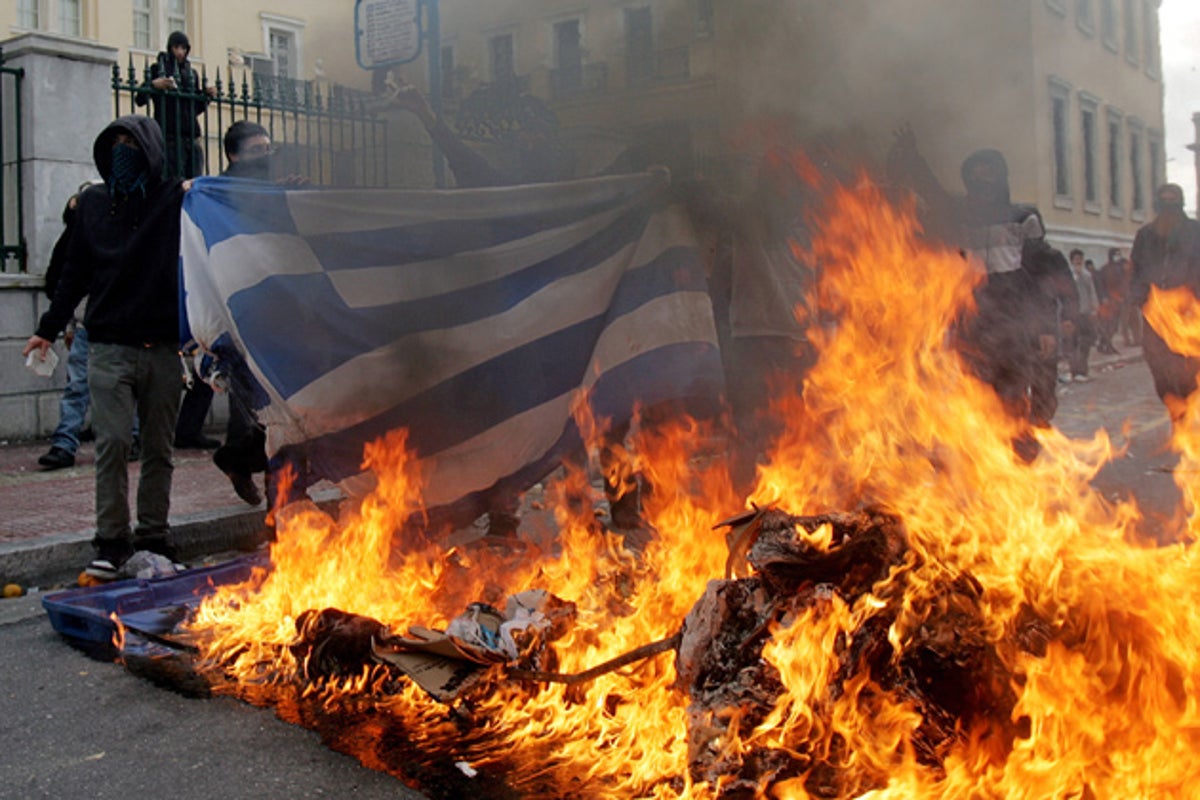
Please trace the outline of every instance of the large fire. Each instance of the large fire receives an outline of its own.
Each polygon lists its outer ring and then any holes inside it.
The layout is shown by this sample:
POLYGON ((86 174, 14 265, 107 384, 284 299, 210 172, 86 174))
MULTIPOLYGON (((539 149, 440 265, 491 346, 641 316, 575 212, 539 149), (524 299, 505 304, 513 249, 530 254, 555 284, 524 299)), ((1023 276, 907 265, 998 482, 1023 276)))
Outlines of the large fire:
MULTIPOLYGON (((1043 622, 1047 640, 1037 652, 998 647, 1013 680, 1015 738, 1002 746, 967 731, 937 766, 917 757, 912 737, 922 721, 915 705, 857 682, 833 698, 827 689, 839 666, 836 643, 864 625, 897 590, 898 568, 850 603, 838 595, 772 627, 763 654, 784 686, 770 714, 748 732, 735 719, 715 720, 702 746, 719 750, 732 763, 755 747, 832 754, 870 781, 830 796, 885 798, 1190 798, 1200 796, 1200 573, 1190 539, 1164 547, 1140 529, 1137 507, 1111 504, 1088 486, 1113 451, 1103 432, 1082 443, 1051 429, 1037 431, 1040 457, 1025 465, 1012 452, 1019 426, 1007 418, 995 393, 968 373, 946 333, 970 299, 976 277, 958 253, 923 242, 912 209, 894 204, 865 178, 853 186, 829 186, 807 257, 821 268, 813 298, 823 321, 810 335, 820 355, 801 396, 775 397, 772 409, 787 422, 749 500, 804 515, 871 506, 901 520, 908 538, 901 612, 886 631, 897 657, 944 595, 947 580, 969 573, 983 589, 979 601, 987 639, 998 646, 1030 613, 1043 622)), ((225 588, 203 606, 193 626, 208 664, 240 686, 296 683, 303 669, 290 649, 301 613, 330 607, 375 618, 402 635, 412 624, 441 629, 469 604, 540 587, 577 605, 576 624, 553 645, 559 673, 574 673, 675 633, 710 581, 725 576, 728 547, 714 524, 738 508, 722 460, 703 450, 712 435, 686 420, 639 443, 639 457, 655 488, 647 514, 658 535, 636 555, 617 536, 597 532, 590 512, 572 515, 570 503, 558 502, 559 549, 506 555, 395 541, 394 533, 421 504, 420 476, 413 473, 401 432, 368 447, 363 460, 380 476, 378 490, 336 521, 314 508, 280 512, 270 572, 247 585, 225 588)), ((672 656, 660 655, 578 686, 506 682, 500 673, 456 715, 411 684, 381 692, 378 672, 305 685, 308 698, 328 710, 372 708, 373 728, 352 749, 367 764, 387 769, 386 747, 400 737, 427 755, 498 773, 515 792, 529 796, 700 798, 722 796, 725 781, 702 782, 689 774, 689 697, 676 686, 672 656)), ((1157 328, 1184 331, 1180 344, 1200 351, 1195 305, 1177 301, 1150 319, 1157 328)), ((1189 410, 1175 441, 1187 467, 1200 461, 1200 411, 1189 410)), ((760 787, 761 797, 816 797, 805 774, 760 787)))

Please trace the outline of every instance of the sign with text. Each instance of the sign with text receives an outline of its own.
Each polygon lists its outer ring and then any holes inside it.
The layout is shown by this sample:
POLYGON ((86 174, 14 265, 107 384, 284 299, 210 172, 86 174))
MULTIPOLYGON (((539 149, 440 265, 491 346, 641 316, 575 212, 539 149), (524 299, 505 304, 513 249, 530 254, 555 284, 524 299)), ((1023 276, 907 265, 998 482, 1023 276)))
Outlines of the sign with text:
POLYGON ((376 69, 410 62, 421 56, 423 33, 420 16, 420 0, 357 0, 355 7, 356 52, 359 65, 365 69, 376 69))

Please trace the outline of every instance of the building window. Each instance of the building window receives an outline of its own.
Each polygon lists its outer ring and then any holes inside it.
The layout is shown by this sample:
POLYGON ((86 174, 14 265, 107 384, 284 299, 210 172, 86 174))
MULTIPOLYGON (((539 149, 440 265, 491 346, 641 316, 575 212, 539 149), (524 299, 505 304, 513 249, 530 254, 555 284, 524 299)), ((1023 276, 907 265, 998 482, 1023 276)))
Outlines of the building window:
POLYGON ((651 11, 649 7, 627 8, 624 13, 625 21, 625 41, 627 78, 630 83, 644 83, 654 78, 654 50, 651 11))
POLYGON ((454 48, 450 45, 443 45, 440 50, 440 66, 441 94, 443 98, 453 98, 457 96, 457 88, 455 84, 455 67, 454 48))
POLYGON ((81 0, 59 0, 58 8, 59 12, 58 26, 61 33, 65 35, 78 37, 82 35, 82 17, 81 0))
POLYGON ((581 28, 579 18, 557 22, 553 26, 554 55, 557 72, 557 86, 561 89, 575 89, 582 86, 583 57, 581 28))
POLYGON ((294 78, 295 58, 295 41, 294 36, 291 32, 273 28, 269 31, 269 41, 268 52, 275 66, 275 76, 294 78))
POLYGON ((1142 25, 1144 57, 1146 73, 1153 78, 1158 78, 1160 74, 1160 51, 1159 28, 1157 9, 1155 3, 1143 0, 1142 4, 1143 16, 1142 25))
POLYGON ((1070 91, 1069 85, 1053 77, 1050 84, 1051 114, 1053 145, 1053 184, 1056 207, 1071 208, 1071 195, 1069 107, 1070 91))
POLYGON ((1094 34, 1095 28, 1095 20, 1093 4, 1093 0, 1076 0, 1076 18, 1077 26, 1086 33, 1090 35, 1094 34))
POLYGON ((713 0, 696 0, 696 30, 697 36, 703 37, 712 35, 714 31, 714 17, 713 0))
POLYGON ((488 41, 489 62, 491 79, 494 82, 515 78, 516 74, 515 65, 514 38, 512 34, 503 34, 490 37, 488 41))
POLYGON ((264 12, 259 13, 262 25, 263 49, 271 60, 260 67, 256 62, 254 72, 281 78, 298 79, 302 78, 305 72, 303 58, 303 33, 305 24, 302 20, 264 12))
POLYGON ((1140 0, 1124 0, 1124 46, 1126 58, 1133 64, 1139 63, 1139 40, 1137 19, 1138 15, 1136 5, 1140 0))
POLYGON ((1122 207, 1121 132, 1121 115, 1117 112, 1110 110, 1107 121, 1108 143, 1108 174, 1109 182, 1108 187, 1109 213, 1113 216, 1121 216, 1123 211, 1122 207))
POLYGON ((153 45, 152 36, 151 13, 152 13, 150 0, 133 0, 133 47, 145 50, 151 49, 153 45))
POLYGON ((17 9, 17 25, 22 28, 37 29, 39 26, 39 0, 18 0, 17 9))
POLYGON ((1135 219, 1145 214, 1145 177, 1143 168, 1142 149, 1142 129, 1131 122, 1129 137, 1129 156, 1131 188, 1131 208, 1132 214, 1135 219))
POLYGON ((176 31, 187 32, 187 0, 167 0, 166 16, 167 30, 170 32, 176 31))
POLYGON ((1080 101, 1081 105, 1081 136, 1083 151, 1083 171, 1084 205, 1085 210, 1095 213, 1100 212, 1099 187, 1097 171, 1098 156, 1097 149, 1097 100, 1088 95, 1081 95, 1080 101))
POLYGON ((1118 29, 1117 0, 1101 0, 1101 15, 1102 37, 1106 46, 1115 52, 1118 50, 1117 27, 1118 29))
POLYGON ((1149 176, 1151 187, 1155 189, 1165 181, 1164 172, 1163 151, 1162 134, 1152 131, 1148 135, 1149 163, 1149 176))

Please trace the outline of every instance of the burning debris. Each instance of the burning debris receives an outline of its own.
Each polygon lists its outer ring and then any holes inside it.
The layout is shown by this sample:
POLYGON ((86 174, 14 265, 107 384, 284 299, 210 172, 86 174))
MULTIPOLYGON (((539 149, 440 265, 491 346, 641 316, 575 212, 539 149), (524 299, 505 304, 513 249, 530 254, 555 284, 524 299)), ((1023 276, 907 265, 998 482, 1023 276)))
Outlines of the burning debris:
POLYGON ((1010 719, 1016 701, 1011 674, 988 637, 979 602, 983 589, 970 575, 949 576, 924 589, 928 602, 908 608, 906 573, 922 566, 909 546, 898 518, 874 511, 799 517, 772 509, 733 519, 732 539, 747 550, 745 558, 754 575, 712 582, 686 620, 677 660, 678 683, 689 693, 689 766, 694 780, 723 786, 722 797, 761 797, 774 782, 799 778, 814 797, 848 797, 887 784, 887 775, 862 766, 846 742, 835 739, 827 749, 824 734, 831 726, 834 703, 848 695, 865 710, 885 695, 894 702, 911 704, 922 719, 911 740, 919 763, 938 768, 952 747, 969 739, 996 737, 1005 749, 1016 733, 1010 719), (882 591, 856 629, 838 636, 835 647, 839 667, 828 682, 826 701, 814 710, 824 719, 814 720, 810 733, 772 747, 728 748, 731 735, 749 743, 786 694, 778 669, 762 656, 775 628, 796 624, 810 612, 820 616, 834 601, 851 607, 878 586, 882 591))

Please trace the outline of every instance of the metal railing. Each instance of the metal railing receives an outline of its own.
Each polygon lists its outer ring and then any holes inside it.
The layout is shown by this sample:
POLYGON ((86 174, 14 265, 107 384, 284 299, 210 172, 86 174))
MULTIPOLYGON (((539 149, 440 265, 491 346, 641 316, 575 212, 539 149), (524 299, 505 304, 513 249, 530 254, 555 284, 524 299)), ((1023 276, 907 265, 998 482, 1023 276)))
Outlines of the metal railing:
POLYGON ((112 84, 116 116, 143 110, 160 121, 168 147, 168 170, 175 174, 216 175, 227 167, 222 141, 225 130, 237 120, 251 120, 266 128, 276 148, 275 167, 279 173, 305 175, 313 184, 346 187, 385 187, 389 184, 387 119, 377 113, 371 95, 331 83, 283 78, 244 71, 239 75, 218 69, 211 84, 206 73, 193 74, 192 85, 161 91, 150 86, 150 62, 143 65, 141 81, 131 58, 123 76, 119 65, 113 65, 112 84), (187 128, 194 117, 199 128, 195 151, 187 128), (123 109, 123 97, 129 105, 123 109))
POLYGON ((24 69, 4 67, 4 55, 0 50, 0 273, 18 273, 27 271, 27 249, 24 226, 23 198, 24 194, 23 169, 21 82, 24 77, 24 69))

